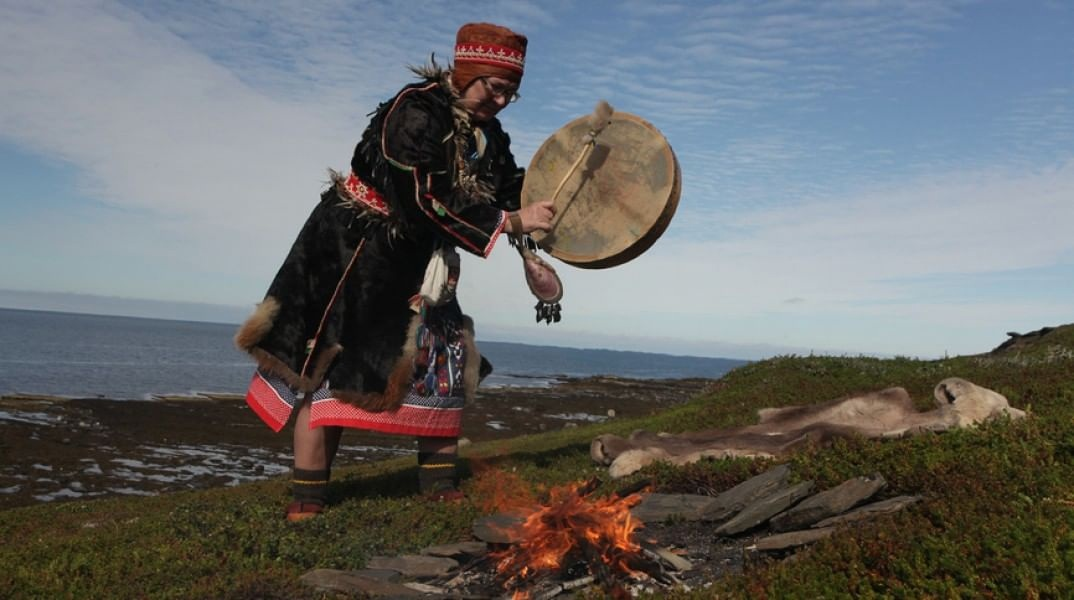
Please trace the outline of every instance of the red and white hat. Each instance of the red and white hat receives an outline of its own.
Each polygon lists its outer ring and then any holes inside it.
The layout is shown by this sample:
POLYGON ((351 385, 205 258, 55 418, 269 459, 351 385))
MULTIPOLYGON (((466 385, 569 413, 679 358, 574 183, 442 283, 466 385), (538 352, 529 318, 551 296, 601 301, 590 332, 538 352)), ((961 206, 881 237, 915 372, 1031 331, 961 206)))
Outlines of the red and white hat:
POLYGON ((504 27, 488 23, 468 23, 459 28, 456 38, 452 81, 458 91, 462 92, 477 78, 491 76, 506 79, 517 83, 521 81, 523 73, 527 38, 504 27))

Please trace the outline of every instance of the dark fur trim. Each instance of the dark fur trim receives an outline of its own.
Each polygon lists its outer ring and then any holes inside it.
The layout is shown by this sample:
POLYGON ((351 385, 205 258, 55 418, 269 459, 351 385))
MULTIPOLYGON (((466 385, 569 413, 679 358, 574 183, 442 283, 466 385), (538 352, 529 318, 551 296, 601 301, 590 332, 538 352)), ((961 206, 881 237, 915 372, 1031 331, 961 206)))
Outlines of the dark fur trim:
POLYGON ((428 63, 424 65, 412 65, 408 68, 422 80, 430 82, 437 82, 444 86, 444 88, 450 92, 453 98, 459 98, 460 94, 451 81, 451 65, 441 66, 436 60, 435 54, 432 54, 428 63))
POLYGON ((302 377, 273 355, 259 348, 251 348, 248 352, 256 361, 258 369, 266 373, 280 377, 292 388, 301 392, 312 392, 318 389, 323 381, 328 369, 335 358, 344 348, 337 344, 321 352, 309 375, 302 377))
POLYGON ((265 300, 258 304, 254 311, 240 327, 234 337, 234 342, 238 348, 250 354, 255 360, 260 370, 268 374, 275 375, 283 379, 289 386, 302 392, 312 392, 319 387, 332 362, 343 347, 337 344, 321 352, 308 375, 304 377, 297 373, 275 356, 256 346, 272 328, 280 308, 279 300, 271 296, 266 296, 265 300))
POLYGON ((258 370, 264 373, 277 376, 284 380, 292 389, 300 390, 304 388, 305 380, 283 362, 273 355, 259 348, 250 348, 248 352, 255 360, 257 364, 258 370))

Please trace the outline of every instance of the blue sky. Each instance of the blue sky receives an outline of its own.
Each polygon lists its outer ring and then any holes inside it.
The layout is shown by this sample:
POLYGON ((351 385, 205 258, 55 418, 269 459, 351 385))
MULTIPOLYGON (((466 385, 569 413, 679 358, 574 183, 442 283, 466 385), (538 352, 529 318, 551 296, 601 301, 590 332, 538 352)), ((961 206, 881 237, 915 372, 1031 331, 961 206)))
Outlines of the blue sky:
MULTIPOLYGON (((599 272, 558 265, 565 286, 564 323, 536 326, 517 256, 503 242, 489 260, 465 259, 460 296, 484 339, 751 358, 790 352, 899 354, 926 357, 984 352, 1004 340, 1004 334, 1074 321, 1074 8, 1071 2, 964 1, 582 2, 26 2, 0 1, 0 289, 95 296, 166 301, 159 316, 183 317, 180 302, 214 306, 226 321, 258 302, 332 168, 344 170, 370 110, 411 79, 405 66, 450 56, 455 29, 464 21, 489 20, 513 27, 531 38, 521 101, 501 115, 523 165, 545 138, 604 99, 657 125, 674 148, 684 173, 681 202, 669 229, 654 247, 631 263, 599 272)), ((6 293, 0 304, 45 307, 44 295, 6 293)))

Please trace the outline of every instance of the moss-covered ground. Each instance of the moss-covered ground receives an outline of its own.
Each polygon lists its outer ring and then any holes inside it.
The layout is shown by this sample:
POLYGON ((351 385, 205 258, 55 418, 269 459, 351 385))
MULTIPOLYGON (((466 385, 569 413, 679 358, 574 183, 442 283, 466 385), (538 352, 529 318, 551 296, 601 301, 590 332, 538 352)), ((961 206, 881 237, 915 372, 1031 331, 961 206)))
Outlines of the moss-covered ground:
MULTIPOLYGON (((714 390, 677 408, 648 417, 475 445, 465 453, 467 503, 431 504, 413 495, 414 458, 341 469, 331 489, 332 507, 319 519, 290 525, 280 517, 289 493, 284 479, 227 488, 149 497, 46 504, 0 511, 0 598, 320 598, 297 579, 312 568, 361 569, 371 556, 412 552, 429 545, 468 539, 473 520, 491 508, 506 471, 535 489, 607 474, 589 459, 588 442, 601 432, 627 433, 638 428, 676 432, 753 423, 759 407, 812 403, 891 386, 904 386, 924 410, 933 407, 932 388, 944 377, 959 376, 999 392, 1032 416, 1019 422, 997 421, 976 429, 885 441, 851 440, 798 452, 790 460, 795 478, 816 480, 820 489, 865 473, 880 472, 889 482, 885 495, 920 494, 927 500, 904 511, 840 532, 788 561, 756 564, 743 574, 716 581, 707 589, 672 594, 681 598, 1074 598, 1074 326, 1063 326, 1027 346, 1001 354, 958 357, 932 361, 854 357, 785 356, 751 364, 726 374, 714 390)), ((719 460, 682 467, 653 466, 625 481, 605 482, 606 492, 646 477, 662 492, 718 492, 771 465, 756 461, 719 460)))

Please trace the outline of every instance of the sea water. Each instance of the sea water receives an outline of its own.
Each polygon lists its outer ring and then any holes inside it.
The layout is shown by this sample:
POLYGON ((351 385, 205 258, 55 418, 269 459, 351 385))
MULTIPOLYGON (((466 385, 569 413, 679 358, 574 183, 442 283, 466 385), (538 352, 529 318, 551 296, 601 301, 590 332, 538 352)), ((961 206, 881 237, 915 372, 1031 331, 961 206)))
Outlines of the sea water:
MULTIPOLYGON (((232 338, 238 325, 226 324, 8 309, 0 308, 0 395, 16 393, 121 399, 138 399, 161 395, 244 392, 253 371, 253 360, 233 347, 232 338)), ((495 371, 482 386, 548 386, 562 377, 606 375, 640 379, 716 378, 747 361, 649 353, 542 346, 478 340, 482 353, 493 363, 495 371)))

